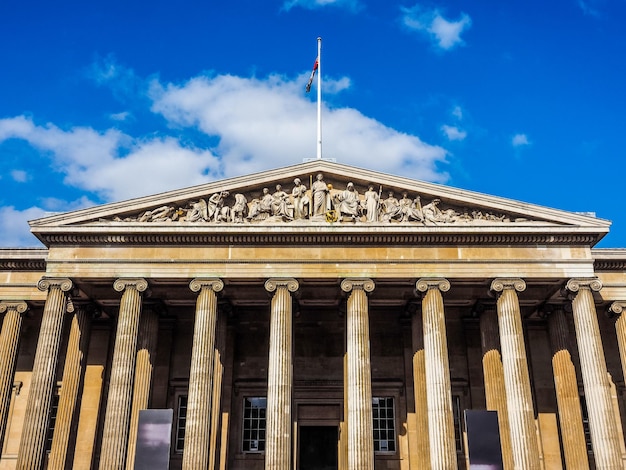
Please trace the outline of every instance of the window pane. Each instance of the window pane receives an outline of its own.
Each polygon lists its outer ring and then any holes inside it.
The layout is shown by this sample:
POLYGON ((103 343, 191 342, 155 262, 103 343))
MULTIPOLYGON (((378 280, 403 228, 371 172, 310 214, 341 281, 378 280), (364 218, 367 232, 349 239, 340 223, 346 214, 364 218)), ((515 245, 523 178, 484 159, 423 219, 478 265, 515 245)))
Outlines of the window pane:
POLYGON ((266 409, 266 397, 248 397, 244 398, 243 411, 243 417, 242 450, 245 452, 261 452, 265 450, 266 409))

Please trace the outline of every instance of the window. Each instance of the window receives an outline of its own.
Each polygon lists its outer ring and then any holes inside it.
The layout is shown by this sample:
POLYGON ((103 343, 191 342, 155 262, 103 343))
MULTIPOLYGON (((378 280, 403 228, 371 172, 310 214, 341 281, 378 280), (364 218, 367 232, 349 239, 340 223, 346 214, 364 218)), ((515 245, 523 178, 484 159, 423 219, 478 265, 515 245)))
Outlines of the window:
POLYGON ((59 394, 55 393, 52 398, 50 413, 48 423, 46 439, 45 446, 45 451, 50 452, 52 448, 52 444, 54 431, 55 428, 59 402, 59 394))
POLYGON ((179 395, 177 405, 176 431, 175 438, 175 453, 182 453, 184 448, 184 443, 186 427, 186 419, 187 411, 188 395, 179 395))
POLYGON ((373 419, 374 447, 374 452, 395 452, 396 450, 394 401, 394 397, 375 397, 372 399, 373 419))
POLYGON ((461 397, 458 395, 452 395, 453 413, 453 417, 455 437, 455 445, 457 453, 464 453, 463 444, 462 414, 461 403, 461 397))
POLYGON ((589 454, 593 453, 593 448, 592 446, 588 412, 585 396, 583 394, 580 398, 581 409, 582 417, 582 421, 584 434, 586 445, 586 449, 589 454))
POLYGON ((266 397, 248 397, 244 398, 243 417, 243 446, 242 450, 245 452, 263 452, 265 448, 266 418, 266 411, 267 401, 266 397))

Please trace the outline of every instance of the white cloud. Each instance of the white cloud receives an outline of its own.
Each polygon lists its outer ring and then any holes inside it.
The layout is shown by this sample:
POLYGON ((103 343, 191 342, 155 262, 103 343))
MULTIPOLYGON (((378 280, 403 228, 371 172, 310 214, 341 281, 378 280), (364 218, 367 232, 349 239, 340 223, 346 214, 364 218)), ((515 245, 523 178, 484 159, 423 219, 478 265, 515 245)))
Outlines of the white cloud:
POLYGON ((454 141, 460 141, 464 140, 467 136, 467 132, 455 126, 443 125, 442 124, 441 129, 443 133, 449 140, 454 141))
MULTIPOLYGON (((307 82, 304 76, 291 81, 278 76, 270 76, 267 80, 222 75, 213 77, 197 77, 181 85, 153 83, 153 111, 160 113, 173 125, 195 127, 208 135, 220 139, 214 152, 220 156, 225 177, 296 163, 307 157, 314 157, 316 153, 316 104, 304 96, 302 84, 307 82)), ((401 133, 351 108, 333 109, 323 105, 323 155, 345 163, 433 181, 446 181, 447 175, 438 171, 435 163, 445 160, 447 152, 442 148, 424 143, 417 136, 401 133)))
POLYGON ((401 21, 407 27, 412 30, 418 31, 428 36, 435 45, 441 49, 446 50, 450 50, 456 46, 465 44, 460 35, 471 26, 471 18, 463 12, 457 21, 453 21, 445 19, 438 9, 427 9, 418 4, 409 8, 401 7, 403 14, 401 21))
POLYGON ((109 115, 110 119, 114 120, 115 121, 125 121, 131 117, 132 116, 130 112, 126 111, 125 112, 115 113, 109 115))
POLYGON ((28 173, 22 170, 14 170, 12 171, 11 172, 11 177, 12 177, 14 181, 22 183, 27 181, 28 179, 28 173))
POLYGON ((0 232, 0 246, 8 247, 44 247, 30 232, 27 221, 42 217, 47 214, 43 209, 36 207, 32 207, 22 211, 17 210, 12 206, 0 207, 0 224, 3 228, 0 232))
POLYGON ((531 143, 528 139, 527 135, 525 134, 515 134, 512 138, 511 142, 514 147, 518 147, 530 145, 531 143))
POLYGON ((455 106, 452 112, 452 115, 459 120, 462 120, 463 118, 463 111, 461 107, 459 106, 455 106))
MULTIPOLYGON (((40 169, 50 166, 54 175, 62 175, 63 184, 84 190, 85 194, 78 201, 70 202, 57 199, 55 194, 39 194, 41 208, 32 208, 22 212, 11 207, 0 208, 4 221, 15 220, 4 227, 26 227, 24 221, 43 216, 44 210, 65 211, 92 205, 96 195, 105 200, 120 200, 203 183, 211 180, 295 164, 316 154, 316 102, 304 94, 307 73, 291 79, 275 76, 260 79, 223 75, 195 78, 183 84, 161 84, 154 81, 151 88, 152 110, 163 115, 178 137, 164 135, 132 136, 113 128, 100 131, 89 127, 62 128, 50 123, 42 125, 25 116, 0 119, 0 143, 8 139, 21 139, 40 152, 40 169), (200 131, 214 147, 203 150, 181 142, 200 131)), ((340 162, 431 181, 445 182, 448 176, 437 167, 448 155, 444 148, 425 143, 417 136, 399 132, 351 108, 331 108, 323 106, 324 157, 335 157, 340 162)), ((3 234, 0 245, 25 246, 30 237, 25 230, 12 228, 3 234)), ((349 79, 327 80, 327 95, 350 87, 349 79)), ((22 177, 18 172, 13 177, 22 177)))
POLYGON ((359 0, 288 0, 283 3, 283 9, 288 11, 295 7, 299 7, 311 10, 331 6, 345 9, 350 11, 357 12, 363 7, 359 0))
POLYGON ((90 128, 76 127, 66 131, 51 124, 38 126, 24 116, 0 120, 0 142, 9 138, 23 139, 34 147, 51 154, 54 168, 65 174, 64 183, 93 192, 108 200, 119 200, 207 182, 207 173, 217 171, 219 161, 208 151, 185 147, 171 138, 134 139, 114 129, 110 129, 102 133, 90 128))

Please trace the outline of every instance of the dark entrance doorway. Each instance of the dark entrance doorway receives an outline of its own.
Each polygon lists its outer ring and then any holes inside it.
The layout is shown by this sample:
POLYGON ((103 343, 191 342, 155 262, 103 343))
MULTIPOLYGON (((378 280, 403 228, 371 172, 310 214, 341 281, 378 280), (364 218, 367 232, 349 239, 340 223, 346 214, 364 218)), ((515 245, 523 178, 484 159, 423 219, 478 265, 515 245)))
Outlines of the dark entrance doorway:
POLYGON ((299 470, 338 470, 338 426, 300 426, 299 431, 299 470))

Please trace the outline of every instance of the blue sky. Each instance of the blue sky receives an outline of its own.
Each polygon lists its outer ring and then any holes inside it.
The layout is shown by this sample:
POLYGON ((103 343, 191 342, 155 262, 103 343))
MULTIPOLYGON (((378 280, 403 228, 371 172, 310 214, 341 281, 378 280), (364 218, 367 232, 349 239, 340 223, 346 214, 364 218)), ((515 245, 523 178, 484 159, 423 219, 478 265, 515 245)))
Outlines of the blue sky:
POLYGON ((322 36, 324 155, 339 162, 570 211, 591 212, 614 222, 610 233, 598 247, 626 247, 626 214, 623 208, 626 111, 626 0, 466 1, 413 2, 347 0, 81 1, 0 2, 0 222, 0 247, 39 246, 25 222, 49 213, 137 197, 256 171, 291 165, 315 155, 316 88, 308 95, 303 91, 317 52, 316 37, 322 36))

